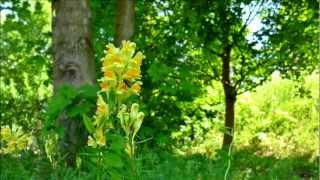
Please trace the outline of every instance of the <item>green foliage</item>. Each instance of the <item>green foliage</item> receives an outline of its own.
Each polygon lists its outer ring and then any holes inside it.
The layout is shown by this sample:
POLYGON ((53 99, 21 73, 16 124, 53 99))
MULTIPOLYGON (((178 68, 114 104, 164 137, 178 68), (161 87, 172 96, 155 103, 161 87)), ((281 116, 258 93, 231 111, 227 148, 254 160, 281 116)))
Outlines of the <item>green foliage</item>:
MULTIPOLYGON (((302 156, 308 161, 312 161, 315 159, 317 150, 317 130, 318 126, 316 105, 317 91, 320 88, 317 82, 318 72, 314 73, 298 81, 282 79, 277 72, 272 76, 272 80, 265 83, 254 92, 248 92, 240 96, 236 106, 236 110, 238 114, 235 131, 235 151, 242 149, 253 151, 258 156, 273 156, 277 158, 288 158, 288 166, 291 158, 302 156)), ((184 124, 180 126, 179 130, 172 133, 172 137, 177 143, 175 149, 177 153, 185 155, 199 153, 214 157, 218 155, 216 150, 220 149, 221 133, 223 126, 223 113, 223 102, 222 89, 219 90, 219 81, 212 85, 217 88, 213 92, 209 85, 207 89, 207 94, 202 97, 197 98, 194 102, 184 105, 186 110, 184 120, 184 124)), ((236 159, 232 163, 238 163, 236 159)))
MULTIPOLYGON (((222 153, 213 160, 200 155, 184 156, 174 155, 170 152, 149 151, 139 154, 136 160, 138 179, 168 179, 172 178, 179 179, 223 179, 225 171, 226 163, 225 157, 222 153)), ((317 171, 317 164, 316 160, 308 161, 308 156, 295 156, 284 158, 278 158, 271 156, 260 156, 255 154, 254 150, 242 149, 237 151, 233 152, 233 164, 230 173, 230 179, 300 179, 304 177, 316 179, 318 174, 317 171)), ((110 177, 110 174, 106 171, 92 167, 89 169, 72 169, 63 167, 59 167, 52 169, 49 162, 45 159, 32 156, 32 154, 25 154, 18 159, 8 156, 2 156, 0 166, 3 171, 0 176, 1 179, 28 179, 32 178, 37 179, 89 179, 96 179, 98 174, 102 178, 110 177)), ((130 175, 125 171, 121 171, 121 175, 114 175, 113 177, 124 179, 129 179, 130 175)))
POLYGON ((220 146, 220 142, 217 141, 221 139, 221 134, 223 126, 223 122, 221 121, 223 118, 223 112, 224 108, 223 101, 223 90, 220 82, 213 81, 210 86, 207 86, 204 91, 203 95, 197 98, 191 102, 180 103, 180 107, 183 111, 183 120, 184 122, 177 131, 172 132, 171 136, 177 143, 177 147, 183 152, 188 154, 191 153, 198 153, 210 155, 213 154, 215 149, 220 146), (215 139, 214 141, 210 141, 209 144, 202 144, 207 139, 215 139), (213 136, 213 129, 216 132, 213 136))
POLYGON ((59 165, 59 161, 64 158, 60 151, 59 143, 65 135, 65 130, 59 119, 62 116, 66 116, 74 121, 78 120, 80 124, 82 120, 85 122, 87 121, 87 116, 93 114, 92 110, 96 103, 96 94, 98 90, 97 86, 89 85, 83 85, 77 88, 69 85, 61 85, 58 90, 56 94, 52 97, 49 103, 45 113, 45 120, 43 125, 42 136, 41 140, 44 145, 44 149, 46 154, 55 169, 59 165))
POLYGON ((83 121, 86 129, 89 133, 93 133, 94 131, 94 126, 92 121, 88 116, 84 115, 83 116, 83 121))
POLYGON ((125 144, 125 140, 121 134, 116 133, 112 132, 108 132, 106 135, 108 138, 107 144, 103 148, 99 148, 85 147, 79 154, 79 159, 81 159, 81 163, 79 166, 79 170, 84 171, 82 172, 87 172, 98 178, 98 177, 103 178, 110 178, 121 177, 122 174, 126 174, 129 170, 125 165, 127 158, 124 152, 125 144))
MULTIPOLYGON (((52 164, 53 169, 64 167, 63 159, 64 157, 59 153, 59 146, 58 142, 64 135, 62 127, 57 121, 58 117, 64 114, 74 120, 83 120, 86 128, 91 133, 95 131, 95 127, 93 126, 92 121, 89 117, 93 116, 93 110, 96 105, 96 97, 98 90, 97 86, 88 85, 84 85, 77 88, 69 85, 62 85, 57 92, 52 98, 48 105, 44 127, 44 131, 43 135, 46 140, 45 148, 47 156, 52 164)), ((124 152, 126 140, 116 131, 111 131, 106 134, 108 140, 106 146, 98 149, 96 148, 88 147, 81 149, 78 155, 78 168, 85 171, 98 168, 98 172, 92 172, 92 176, 101 178, 110 177, 115 178, 125 171, 124 162, 127 158, 124 152)))
POLYGON ((238 136, 237 144, 245 145, 254 144, 261 153, 274 153, 278 156, 287 156, 291 154, 308 154, 315 156, 317 147, 316 144, 317 129, 318 125, 316 111, 316 93, 310 94, 300 90, 302 87, 306 91, 315 92, 315 90, 319 88, 315 80, 319 73, 314 73, 308 76, 300 82, 285 79, 281 79, 278 74, 274 74, 271 82, 269 82, 258 88, 256 92, 248 94, 244 94, 238 102, 238 108, 239 116, 237 126, 238 136))
POLYGON ((319 51, 317 38, 319 35, 319 23, 318 19, 319 15, 319 4, 312 0, 302 0, 290 1, 285 0, 280 2, 274 1, 274 5, 264 9, 261 18, 264 25, 262 31, 257 33, 258 38, 263 39, 268 39, 264 55, 274 60, 272 67, 288 77, 296 77, 303 76, 305 72, 310 73, 317 67, 317 59, 319 59, 319 51))
MULTIPOLYGON (((232 179, 288 179, 317 178, 317 132, 318 128, 316 102, 319 93, 318 72, 311 74, 318 62, 318 2, 310 0, 256 1, 251 0, 229 1, 229 6, 220 1, 186 1, 178 0, 136 1, 135 33, 134 40, 146 56, 141 69, 143 85, 140 97, 132 97, 126 102, 129 107, 140 98, 139 106, 146 116, 141 131, 137 136, 133 126, 138 119, 136 115, 129 124, 124 117, 130 116, 131 110, 122 112, 123 118, 116 118, 118 113, 113 112, 114 122, 118 122, 115 129, 110 129, 105 133, 106 145, 100 149, 88 147, 79 150, 76 169, 64 167, 64 156, 58 153, 59 140, 65 133, 56 120, 59 115, 66 116, 75 121, 83 122, 88 133, 92 135, 96 130, 93 110, 96 105, 97 88, 92 86, 83 86, 76 88, 66 85, 61 87, 49 102, 48 98, 52 95, 51 29, 51 8, 48 1, 28 0, 0 0, 1 20, 0 61, 1 151, 11 145, 12 153, 0 154, 0 179, 124 179, 134 176, 138 179, 224 179, 229 160, 231 165, 228 177, 232 179), (224 97, 220 80, 222 65, 220 58, 226 40, 233 44, 231 68, 232 81, 243 94, 237 97, 236 113, 235 144, 230 154, 220 150, 223 129, 224 97), (247 10, 258 10, 257 17, 263 23, 261 31, 252 32, 248 26, 244 26, 247 10), (131 147, 139 145, 134 157, 128 157, 126 151, 129 139, 121 129, 120 119, 130 137, 134 132, 135 141, 131 147), (42 128, 47 141, 43 142, 38 133, 42 128), (13 132, 3 138, 6 127, 13 132), (258 9, 253 7, 261 2, 265 3, 258 9), (14 131, 16 126, 23 128, 18 132, 14 131), (274 70, 280 71, 281 75, 273 74, 274 70), (31 141, 26 145, 26 136, 31 141)), ((91 0, 93 40, 97 67, 101 67, 101 59, 104 55, 105 44, 112 41, 115 27, 116 0, 91 0)), ((113 97, 109 97, 109 105, 119 108, 113 97)), ((100 71, 97 76, 102 77, 100 71)))
POLYGON ((151 78, 152 81, 155 82, 159 81, 163 79, 172 71, 174 71, 171 68, 164 64, 152 64, 148 70, 148 73, 151 78))
POLYGON ((57 93, 52 98, 48 105, 46 113, 46 120, 44 124, 44 130, 50 130, 51 128, 55 128, 62 127, 57 124, 57 119, 62 113, 66 113, 69 118, 76 119, 76 118, 85 119, 86 115, 93 115, 92 110, 96 103, 96 94, 98 90, 97 86, 87 85, 83 85, 78 88, 68 85, 62 85, 59 89, 57 93))
POLYGON ((51 70, 49 69, 50 61, 50 15, 50 6, 48 2, 30 1, 5 1, 1 1, 0 44, 1 59, 0 66, 0 87, 1 89, 0 94, 1 98, 0 102, 1 110, 1 125, 8 124, 16 124, 29 131, 42 128, 39 123, 43 117, 41 112, 48 98, 52 93, 51 80, 48 75, 51 70))
MULTIPOLYGON (((101 66, 100 61, 104 56, 105 45, 110 42, 112 42, 114 33, 115 25, 115 21, 116 5, 116 1, 114 0, 105 1, 103 0, 92 0, 90 1, 92 12, 92 17, 93 43, 95 51, 95 58, 97 66, 97 67, 101 66)), ((98 77, 101 77, 100 71, 98 71, 97 74, 98 77)))

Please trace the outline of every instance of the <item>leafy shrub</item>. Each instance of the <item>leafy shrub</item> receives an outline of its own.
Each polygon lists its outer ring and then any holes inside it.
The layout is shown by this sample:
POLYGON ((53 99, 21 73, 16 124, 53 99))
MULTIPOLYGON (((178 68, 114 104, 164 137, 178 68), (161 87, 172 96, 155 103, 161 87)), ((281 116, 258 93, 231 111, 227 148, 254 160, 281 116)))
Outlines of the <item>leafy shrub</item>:
POLYGON ((314 92, 317 87, 316 81, 312 80, 317 76, 317 73, 313 73, 300 82, 280 78, 278 74, 274 74, 271 81, 266 83, 262 86, 257 88, 255 92, 243 94, 239 99, 237 109, 237 138, 236 142, 238 146, 243 146, 254 145, 258 147, 261 147, 264 154, 275 154, 281 156, 287 156, 294 153, 301 154, 310 153, 314 155, 317 149, 315 140, 317 135, 316 105, 316 95, 315 93, 310 96, 301 91, 301 87, 307 91, 314 92))

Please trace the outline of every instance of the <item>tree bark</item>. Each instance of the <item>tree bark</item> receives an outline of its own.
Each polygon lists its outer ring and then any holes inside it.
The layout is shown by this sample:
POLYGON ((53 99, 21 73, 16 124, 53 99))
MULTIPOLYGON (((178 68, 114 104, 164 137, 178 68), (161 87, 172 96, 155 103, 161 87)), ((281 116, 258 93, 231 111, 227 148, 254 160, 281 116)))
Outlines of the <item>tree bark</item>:
MULTIPOLYGON (((53 47, 54 69, 54 91, 57 92, 62 84, 66 84, 78 87, 84 84, 94 84, 96 80, 95 69, 95 65, 93 53, 90 25, 91 15, 89 0, 53 0, 53 13, 52 17, 53 27, 52 26, 53 34, 53 47)), ((64 128, 65 134, 61 141, 61 152, 66 156, 67 164, 72 167, 75 163, 75 158, 78 148, 86 144, 87 135, 81 120, 73 120, 66 117, 66 115, 61 115, 59 118, 59 122, 64 128)))
POLYGON ((114 42, 116 46, 120 47, 123 40, 129 40, 133 37, 134 33, 135 7, 135 0, 118 0, 117 3, 117 9, 116 26, 115 37, 114 42))
POLYGON ((222 146, 225 150, 225 148, 229 148, 233 140, 234 125, 234 121, 235 113, 234 114, 236 98, 235 97, 231 95, 226 95, 230 93, 225 90, 224 89, 226 98, 225 99, 226 104, 225 105, 225 131, 223 139, 223 144, 222 146))
POLYGON ((223 142, 222 149, 229 148, 233 140, 234 123, 234 119, 235 113, 234 113, 236 98, 236 92, 235 88, 232 84, 232 83, 230 79, 230 62, 232 45, 226 45, 224 49, 224 52, 222 56, 223 69, 222 72, 222 82, 224 90, 225 98, 225 131, 223 139, 223 142))

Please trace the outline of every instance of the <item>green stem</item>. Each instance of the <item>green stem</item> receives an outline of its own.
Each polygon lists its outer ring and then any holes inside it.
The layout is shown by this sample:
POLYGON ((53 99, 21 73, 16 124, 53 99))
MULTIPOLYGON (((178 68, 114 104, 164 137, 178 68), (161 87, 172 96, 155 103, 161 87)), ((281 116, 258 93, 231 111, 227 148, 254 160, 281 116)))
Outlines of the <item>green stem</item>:
POLYGON ((131 173, 133 178, 136 178, 137 176, 135 165, 134 158, 134 141, 133 137, 131 137, 129 138, 130 146, 130 153, 129 158, 130 158, 129 162, 130 160, 130 165, 131 173))

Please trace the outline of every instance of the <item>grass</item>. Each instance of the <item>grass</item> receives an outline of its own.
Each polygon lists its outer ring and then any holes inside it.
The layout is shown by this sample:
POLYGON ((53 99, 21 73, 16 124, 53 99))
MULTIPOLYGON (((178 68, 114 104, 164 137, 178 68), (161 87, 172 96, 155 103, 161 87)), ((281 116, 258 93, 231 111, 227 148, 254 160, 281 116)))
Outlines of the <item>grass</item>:
MULTIPOLYGON (((124 173, 121 179, 161 180, 189 180, 199 179, 204 180, 209 179, 224 179, 225 172, 227 168, 228 162, 227 152, 218 151, 215 158, 209 158, 198 154, 186 156, 177 155, 170 152, 156 150, 137 154, 136 163, 138 178, 131 178, 124 173)), ((281 159, 274 156, 265 156, 257 155, 254 151, 250 148, 235 150, 232 154, 230 173, 228 179, 288 179, 300 179, 304 178, 311 179, 316 179, 318 176, 316 159, 308 155, 296 156, 291 156, 281 159)), ((14 157, 10 155, 1 156, 1 179, 69 179, 96 179, 98 169, 90 169, 90 171, 83 171, 61 167, 53 170, 47 159, 40 156, 29 153, 25 153, 20 156, 14 157)))

